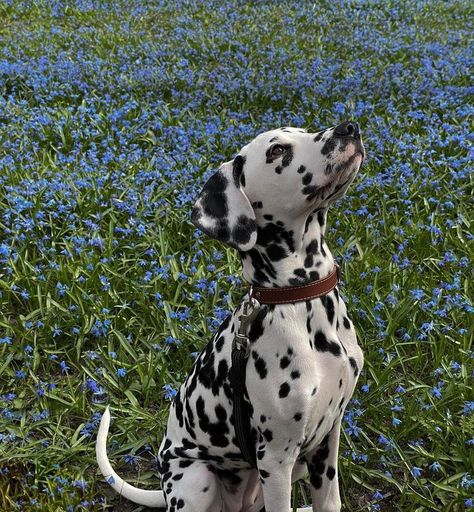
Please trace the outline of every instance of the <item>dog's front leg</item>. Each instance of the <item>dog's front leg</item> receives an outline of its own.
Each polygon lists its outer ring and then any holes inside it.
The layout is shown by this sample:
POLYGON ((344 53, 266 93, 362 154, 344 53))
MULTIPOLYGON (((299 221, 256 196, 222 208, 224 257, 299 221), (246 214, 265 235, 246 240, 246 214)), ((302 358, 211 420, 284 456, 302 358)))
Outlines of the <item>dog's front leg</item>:
POLYGON ((306 458, 310 480, 311 493, 313 502, 313 512, 340 512, 341 508, 341 502, 339 492, 337 464, 341 421, 339 420, 318 447, 306 455, 306 458))
POLYGON ((265 512, 285 512, 291 510, 291 478, 294 461, 289 462, 285 461, 269 459, 266 456, 263 461, 258 461, 258 471, 261 479, 265 508, 265 512))

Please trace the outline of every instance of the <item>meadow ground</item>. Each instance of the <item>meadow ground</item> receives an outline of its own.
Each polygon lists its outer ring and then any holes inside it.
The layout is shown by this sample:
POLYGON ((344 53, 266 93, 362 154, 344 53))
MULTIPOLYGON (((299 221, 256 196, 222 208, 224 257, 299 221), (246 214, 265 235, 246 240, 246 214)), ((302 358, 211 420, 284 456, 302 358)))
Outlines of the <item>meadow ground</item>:
MULTIPOLYGON (((157 488, 156 455, 171 400, 198 352, 244 291, 236 252, 199 234, 188 219, 192 203, 205 178, 259 132, 286 124, 315 130, 352 118, 361 124, 368 153, 367 163, 346 197, 332 208, 326 241, 343 268, 343 291, 367 359, 356 393, 346 412, 341 445, 341 491, 346 511, 456 511, 474 507, 474 414, 472 325, 473 205, 469 118, 472 114, 472 2, 346 0, 309 2, 131 1, 1 1, 0 8, 0 509, 53 511, 102 510, 111 503, 117 511, 138 509, 116 499, 98 473, 94 458, 95 431, 105 404, 114 404, 109 453, 118 471, 143 487, 157 488)), ((295 490, 304 501, 304 486, 295 490)))

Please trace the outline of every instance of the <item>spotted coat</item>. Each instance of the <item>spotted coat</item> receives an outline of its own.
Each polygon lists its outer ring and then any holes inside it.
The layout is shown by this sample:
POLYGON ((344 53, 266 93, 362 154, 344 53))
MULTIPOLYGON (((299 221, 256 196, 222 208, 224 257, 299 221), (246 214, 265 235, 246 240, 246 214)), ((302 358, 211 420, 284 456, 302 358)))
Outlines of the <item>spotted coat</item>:
MULTIPOLYGON (((249 331, 250 349, 245 386, 245 398, 251 426, 251 436, 258 468, 251 468, 240 452, 234 428, 233 393, 229 377, 232 343, 242 308, 242 303, 226 318, 198 358, 174 400, 159 455, 163 494, 155 504, 166 505, 168 512, 256 512, 264 508, 268 512, 290 511, 290 484, 308 471, 314 510, 320 512, 340 511, 337 466, 337 457, 341 420, 363 364, 363 355, 340 292, 337 288, 325 296, 297 303, 262 306, 249 331)), ((325 242, 326 215, 329 205, 344 194, 360 167, 364 152, 357 124, 346 122, 336 127, 313 134, 300 129, 286 128, 263 133, 242 149, 234 160, 225 164, 207 181, 193 209, 192 220, 205 233, 237 249, 242 261, 244 278, 249 282, 268 287, 299 285, 325 277, 333 270, 334 260, 325 242)), ((121 492, 139 502, 137 494, 121 492)))

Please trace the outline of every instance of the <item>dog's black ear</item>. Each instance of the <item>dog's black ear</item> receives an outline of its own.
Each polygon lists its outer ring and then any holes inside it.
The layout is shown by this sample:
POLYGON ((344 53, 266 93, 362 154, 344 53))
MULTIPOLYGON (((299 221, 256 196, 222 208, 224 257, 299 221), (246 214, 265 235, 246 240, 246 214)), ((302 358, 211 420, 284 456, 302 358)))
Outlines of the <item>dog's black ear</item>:
POLYGON ((248 251, 255 245, 257 236, 257 229, 255 213, 247 197, 242 189, 242 169, 246 159, 239 155, 232 161, 222 164, 217 172, 207 180, 192 210, 191 219, 194 224, 205 233, 211 237, 220 240, 241 251, 248 251))

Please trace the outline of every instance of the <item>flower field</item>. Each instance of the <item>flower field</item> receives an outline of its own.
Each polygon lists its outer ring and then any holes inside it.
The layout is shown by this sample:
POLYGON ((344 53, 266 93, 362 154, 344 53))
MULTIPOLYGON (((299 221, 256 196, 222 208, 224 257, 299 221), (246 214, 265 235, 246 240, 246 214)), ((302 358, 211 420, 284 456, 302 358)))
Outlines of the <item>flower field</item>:
MULTIPOLYGON (((361 126, 368 158, 347 196, 331 207, 326 241, 342 268, 342 291, 367 359, 356 392, 346 411, 340 450, 341 493, 345 511, 457 512, 474 507, 473 189, 472 85, 474 4, 465 0, 360 0, 261 2, 166 0, 130 0, 24 1, 0 0, 0 510, 57 511, 108 510, 129 511, 142 509, 119 499, 103 481, 95 465, 95 434, 104 405, 111 404, 113 417, 108 451, 118 472, 142 488, 159 488, 156 458, 170 402, 197 354, 246 289, 236 251, 204 236, 190 223, 190 210, 204 180, 258 133, 278 126, 298 126, 314 131, 354 118, 361 126)), ((309 502, 303 483, 294 487, 295 502, 309 502)))

